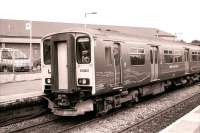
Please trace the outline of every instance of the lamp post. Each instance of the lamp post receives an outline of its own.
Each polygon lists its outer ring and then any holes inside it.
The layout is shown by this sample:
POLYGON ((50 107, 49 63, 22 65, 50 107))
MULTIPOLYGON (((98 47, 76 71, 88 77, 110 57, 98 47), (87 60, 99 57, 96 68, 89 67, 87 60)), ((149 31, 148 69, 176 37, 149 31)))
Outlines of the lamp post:
POLYGON ((184 35, 183 34, 182 32, 176 32, 175 35, 175 39, 173 40, 177 41, 178 39, 178 37, 180 41, 181 36, 180 38, 180 35, 184 35), (179 34, 179 37, 178 36, 179 34))
POLYGON ((29 39, 30 43, 29 52, 30 66, 30 71, 32 67, 32 21, 29 22, 25 24, 27 25, 25 26, 26 30, 29 30, 29 39))
POLYGON ((84 28, 86 30, 87 25, 86 18, 87 20, 87 15, 91 14, 95 14, 94 15, 98 13, 96 12, 85 12, 84 17, 85 17, 85 21, 84 28))

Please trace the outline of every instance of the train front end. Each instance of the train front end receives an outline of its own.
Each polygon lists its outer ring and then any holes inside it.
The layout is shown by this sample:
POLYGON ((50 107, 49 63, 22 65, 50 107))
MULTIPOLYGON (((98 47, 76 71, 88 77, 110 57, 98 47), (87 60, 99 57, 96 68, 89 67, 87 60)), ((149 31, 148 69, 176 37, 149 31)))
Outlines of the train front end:
POLYGON ((55 115, 66 116, 75 116, 84 114, 87 112, 93 111, 93 102, 91 97, 95 94, 94 67, 94 42, 92 38, 89 34, 80 32, 66 32, 60 33, 50 35, 44 38, 42 42, 43 60, 42 58, 43 88, 45 95, 46 93, 45 99, 48 100, 48 106, 52 111, 55 115))

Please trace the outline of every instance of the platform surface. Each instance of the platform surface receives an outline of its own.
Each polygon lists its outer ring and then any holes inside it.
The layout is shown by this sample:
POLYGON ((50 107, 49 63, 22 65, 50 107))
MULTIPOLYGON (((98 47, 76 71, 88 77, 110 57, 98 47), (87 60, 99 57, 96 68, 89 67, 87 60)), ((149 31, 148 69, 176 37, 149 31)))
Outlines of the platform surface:
POLYGON ((161 131, 159 132, 162 133, 200 133, 200 105, 198 106, 190 112, 185 115, 173 123, 172 124, 161 131))
POLYGON ((30 81, 24 81, 8 83, 0 84, 0 104, 6 103, 9 102, 13 102, 17 100, 19 101, 20 100, 24 98, 34 97, 42 95, 43 93, 41 88, 42 86, 41 80, 34 80, 30 81))

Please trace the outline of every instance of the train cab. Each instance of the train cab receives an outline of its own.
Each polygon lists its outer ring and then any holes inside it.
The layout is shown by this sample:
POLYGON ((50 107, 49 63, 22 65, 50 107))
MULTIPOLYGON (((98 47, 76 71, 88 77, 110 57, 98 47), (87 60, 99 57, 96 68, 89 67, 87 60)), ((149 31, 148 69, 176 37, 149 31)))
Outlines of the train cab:
MULTIPOLYGON (((51 106, 52 111, 54 111, 60 115, 64 115, 59 113, 63 111, 53 109, 58 106, 64 109, 69 109, 73 112, 78 112, 76 106, 82 98, 89 97, 95 93, 94 83, 94 53, 93 55, 94 48, 93 39, 90 35, 86 33, 76 32, 67 32, 61 33, 51 35, 43 39, 43 77, 43 86, 44 92, 48 95, 48 100, 51 106)), ((90 112, 92 109, 92 107, 89 107, 90 112)))

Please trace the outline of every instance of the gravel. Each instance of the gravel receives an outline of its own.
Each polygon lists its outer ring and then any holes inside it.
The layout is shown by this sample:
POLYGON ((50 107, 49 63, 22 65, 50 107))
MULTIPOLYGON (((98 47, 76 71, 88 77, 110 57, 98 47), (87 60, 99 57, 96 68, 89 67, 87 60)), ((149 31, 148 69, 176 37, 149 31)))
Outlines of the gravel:
POLYGON ((140 124, 136 126, 132 127, 124 132, 125 133, 156 133, 158 132, 172 123, 184 115, 189 112, 197 106, 199 105, 200 101, 200 94, 198 94, 193 97, 188 99, 185 101, 178 104, 167 110, 166 110, 160 114, 156 114, 156 116, 151 119, 147 120, 141 124, 140 124))
POLYGON ((142 120, 143 119, 147 118, 152 115, 158 113, 158 112, 176 104, 181 101, 190 97, 195 94, 200 93, 200 89, 198 85, 193 85, 195 86, 180 89, 172 92, 166 93, 158 97, 136 104, 131 108, 128 109, 122 112, 120 112, 114 115, 110 116, 95 123, 91 123, 75 129, 74 129, 69 132, 83 133, 87 132, 96 133, 101 133, 116 132, 128 126, 138 122, 142 120))
POLYGON ((2 127, 0 127, 0 133, 9 132, 17 130, 25 127, 30 127, 28 126, 34 125, 39 123, 43 123, 47 121, 49 121, 53 119, 57 118, 57 116, 50 114, 45 114, 47 115, 43 115, 39 117, 31 119, 21 122, 17 123, 2 127))

